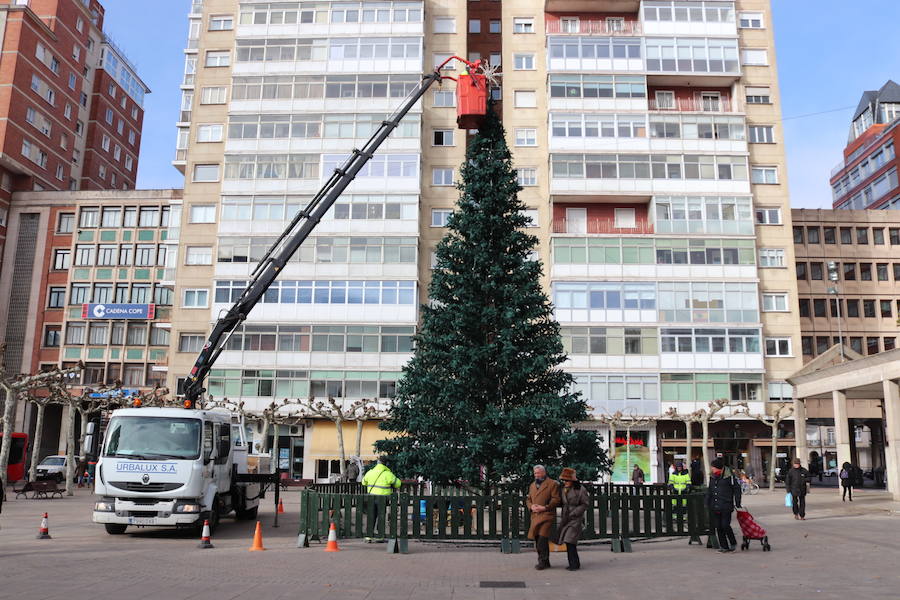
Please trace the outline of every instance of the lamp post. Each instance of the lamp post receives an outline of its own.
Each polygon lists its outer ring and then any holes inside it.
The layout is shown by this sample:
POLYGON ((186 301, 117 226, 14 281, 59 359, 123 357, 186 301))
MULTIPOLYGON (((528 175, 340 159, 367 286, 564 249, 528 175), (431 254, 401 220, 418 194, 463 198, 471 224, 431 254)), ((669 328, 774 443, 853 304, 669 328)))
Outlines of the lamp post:
POLYGON ((828 289, 828 293, 835 297, 836 307, 836 314, 838 330, 839 343, 839 347, 841 362, 845 361, 844 349, 841 320, 841 309, 839 291, 837 286, 838 276, 838 269, 836 261, 829 261, 827 265, 828 269, 828 279, 832 284, 828 289))

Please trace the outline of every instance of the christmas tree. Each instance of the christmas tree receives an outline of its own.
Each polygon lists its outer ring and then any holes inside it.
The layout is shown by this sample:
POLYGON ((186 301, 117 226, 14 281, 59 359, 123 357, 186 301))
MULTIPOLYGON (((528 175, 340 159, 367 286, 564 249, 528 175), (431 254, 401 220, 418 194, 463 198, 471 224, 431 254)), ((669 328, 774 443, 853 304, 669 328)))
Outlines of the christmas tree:
POLYGON ((423 315, 412 358, 399 382, 395 404, 380 427, 396 436, 377 442, 376 451, 386 454, 394 471, 403 476, 422 476, 438 484, 463 480, 486 491, 499 482, 521 482, 530 477, 533 464, 546 464, 554 474, 562 465, 577 468, 581 480, 593 480, 601 470, 608 471, 608 461, 595 432, 574 429, 574 424, 588 419, 586 403, 570 389, 574 378, 559 367, 566 359, 550 301, 540 286, 542 264, 530 255, 538 240, 522 230, 529 223, 517 194, 520 189, 500 120, 489 110, 484 124, 469 146, 466 161, 461 170, 460 201, 447 223, 448 233, 436 248, 436 263, 429 289, 430 305, 422 307, 423 315))

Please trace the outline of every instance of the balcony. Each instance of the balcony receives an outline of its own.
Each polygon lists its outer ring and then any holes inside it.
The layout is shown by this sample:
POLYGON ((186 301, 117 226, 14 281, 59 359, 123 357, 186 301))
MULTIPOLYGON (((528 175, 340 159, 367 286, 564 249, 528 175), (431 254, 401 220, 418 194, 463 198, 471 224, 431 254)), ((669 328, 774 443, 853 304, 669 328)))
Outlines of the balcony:
POLYGON ((562 218, 553 220, 553 233, 558 234, 590 235, 601 234, 632 235, 654 234, 654 228, 652 224, 647 222, 638 222, 632 227, 624 227, 617 225, 613 219, 604 219, 592 218, 576 220, 562 218))
POLYGON ((579 19, 566 21, 562 20, 546 21, 545 28, 546 34, 600 35, 609 36, 621 35, 626 36, 634 36, 643 34, 641 23, 637 21, 613 22, 602 19, 579 19))
POLYGON ((652 97, 648 99, 649 110, 663 112, 691 112, 714 113, 736 113, 743 112, 741 104, 736 99, 722 98, 670 98, 663 100, 652 97))
POLYGON ((545 5, 545 12, 598 13, 638 13, 641 4, 640 0, 546 0, 545 5))

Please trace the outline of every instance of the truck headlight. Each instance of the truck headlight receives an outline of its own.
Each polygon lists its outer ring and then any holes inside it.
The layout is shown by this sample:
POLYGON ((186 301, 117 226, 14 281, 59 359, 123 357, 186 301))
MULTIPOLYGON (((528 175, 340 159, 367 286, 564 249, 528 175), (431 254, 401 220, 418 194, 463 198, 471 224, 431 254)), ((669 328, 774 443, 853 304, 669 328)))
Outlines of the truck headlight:
POLYGON ((100 512, 115 512, 115 505, 114 501, 103 499, 105 500, 100 500, 95 503, 94 510, 100 512))
POLYGON ((193 503, 184 503, 182 504, 177 504, 175 507, 175 513, 199 513, 201 508, 199 504, 193 503))

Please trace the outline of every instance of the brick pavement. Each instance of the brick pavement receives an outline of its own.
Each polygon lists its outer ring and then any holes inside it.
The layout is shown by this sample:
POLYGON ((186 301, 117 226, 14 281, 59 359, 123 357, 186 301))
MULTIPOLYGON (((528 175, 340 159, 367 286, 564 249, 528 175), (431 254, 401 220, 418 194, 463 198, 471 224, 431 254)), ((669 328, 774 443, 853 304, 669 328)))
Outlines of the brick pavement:
POLYGON ((0 523, 0 598, 92 599, 99 598, 221 600, 240 598, 263 600, 280 598, 394 600, 417 598, 439 600, 528 599, 551 595, 564 598, 594 598, 600 595, 673 600, 705 598, 900 598, 900 573, 895 564, 900 551, 900 508, 882 492, 861 491, 851 506, 831 493, 810 494, 808 521, 797 523, 783 506, 783 490, 748 498, 744 501, 769 532, 774 552, 762 553, 757 544, 748 552, 725 555, 687 544, 685 539, 636 543, 632 554, 611 554, 608 544, 581 548, 583 570, 575 574, 564 570, 565 554, 553 554, 554 570, 535 572, 533 552, 506 556, 491 548, 471 548, 410 542, 410 555, 387 555, 384 546, 344 540, 339 554, 322 552, 323 544, 300 550, 295 545, 299 493, 287 492, 280 528, 272 528, 272 506, 261 511, 266 552, 248 554, 254 524, 225 520, 213 538, 214 550, 199 550, 193 535, 149 529, 114 537, 90 522, 91 494, 81 490, 75 498, 48 500, 15 500, 8 493, 0 523), (525 589, 480 589, 481 581, 525 581, 525 589), (42 511, 49 511, 52 541, 35 540, 42 511))

